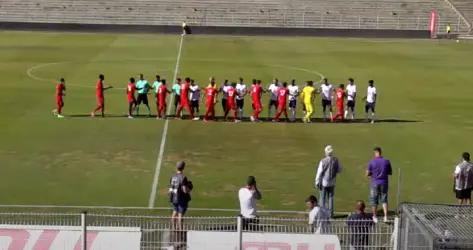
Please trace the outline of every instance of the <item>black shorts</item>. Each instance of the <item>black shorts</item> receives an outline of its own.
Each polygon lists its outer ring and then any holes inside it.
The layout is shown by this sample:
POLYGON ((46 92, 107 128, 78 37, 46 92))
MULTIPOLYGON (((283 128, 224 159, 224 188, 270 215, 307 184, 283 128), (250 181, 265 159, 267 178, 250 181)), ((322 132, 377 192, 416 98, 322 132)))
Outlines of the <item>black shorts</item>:
POLYGON ((348 101, 347 102, 347 107, 353 109, 355 108, 355 101, 351 100, 350 100, 348 101))
POLYGON ((365 112, 368 113, 370 111, 374 113, 375 111, 375 105, 376 107, 375 103, 371 103, 367 102, 365 106, 365 112))
POLYGON ((242 217, 242 222, 243 230, 248 231, 256 231, 258 229, 259 219, 257 218, 246 218, 242 217))
POLYGON ((140 105, 142 103, 146 105, 148 105, 148 98, 147 94, 138 94, 137 101, 137 105, 140 105))
POLYGON ((174 98, 174 105, 177 106, 180 104, 180 95, 175 95, 174 98))
POLYGON ((244 99, 236 99, 236 104, 238 109, 243 109, 244 105, 244 99))
POLYGON ((457 200, 458 199, 471 199, 471 195, 472 189, 464 189, 462 190, 455 190, 457 200))
POLYGON ((192 32, 190 26, 185 26, 183 29, 185 34, 192 34, 192 32))
POLYGON ((295 109, 297 104, 297 100, 290 100, 289 103, 289 108, 291 108, 295 109))
POLYGON ((191 107, 194 108, 198 108, 199 106, 199 101, 197 100, 191 100, 191 107))
POLYGON ((222 98, 221 101, 222 106, 223 110, 225 110, 226 112, 227 108, 227 98, 222 98))
POLYGON ((270 100, 269 102, 269 106, 268 107, 274 106, 277 107, 278 105, 278 101, 276 100, 270 100))
POLYGON ((332 104, 331 100, 326 100, 322 99, 322 106, 325 111, 328 106, 331 112, 332 110, 332 104))

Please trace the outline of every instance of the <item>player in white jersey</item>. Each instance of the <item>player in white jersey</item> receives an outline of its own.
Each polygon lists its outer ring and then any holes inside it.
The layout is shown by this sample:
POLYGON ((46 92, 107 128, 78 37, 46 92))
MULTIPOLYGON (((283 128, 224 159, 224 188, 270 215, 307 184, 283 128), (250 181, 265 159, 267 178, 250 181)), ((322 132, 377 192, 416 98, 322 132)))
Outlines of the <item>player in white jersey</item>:
POLYGON ((331 84, 329 83, 327 78, 324 78, 320 87, 321 98, 322 100, 323 118, 326 119, 330 118, 331 120, 333 119, 332 108, 332 99, 334 90, 331 84), (327 109, 329 112, 329 117, 327 117, 327 109))
POLYGON ((271 111, 274 106, 275 111, 277 111, 278 103, 278 93, 279 83, 277 78, 274 78, 272 82, 269 86, 267 90, 270 94, 270 98, 268 108, 268 120, 272 118, 272 116, 271 111))
POLYGON ((350 112, 351 116, 351 119, 354 120, 355 118, 355 112, 356 96, 356 92, 357 92, 353 77, 348 79, 349 82, 346 88, 347 96, 347 107, 345 111, 344 118, 347 119, 348 119, 348 115, 350 112))
MULTIPOLYGON (((240 76, 239 81, 236 86, 236 92, 237 94, 236 98, 236 102, 238 115, 240 122, 243 118, 244 100, 244 98, 248 92, 247 88, 243 81, 243 77, 242 79, 240 76)), ((254 80, 253 78, 253 82, 256 82, 255 78, 254 80)))
POLYGON ((369 80, 369 85, 367 89, 367 96, 363 99, 366 99, 365 111, 367 119, 372 121, 370 122, 373 123, 375 122, 375 109, 377 98, 377 91, 375 85, 374 87, 374 82, 373 80, 369 80), (370 113, 371 111, 371 115, 370 113))
POLYGON ((227 110, 227 96, 228 98, 227 89, 229 88, 229 84, 227 79, 225 79, 221 86, 219 90, 219 93, 222 93, 222 97, 221 102, 223 112, 224 114, 227 110))
POLYGON ((191 101, 191 109, 195 116, 193 119, 194 120, 199 120, 199 109, 200 93, 200 89, 198 85, 194 82, 194 79, 191 79, 191 84, 189 90, 190 88, 189 94, 189 98, 191 101))
POLYGON ((296 116, 297 98, 300 93, 299 87, 295 84, 295 80, 293 79, 291 83, 292 84, 288 86, 289 96, 289 105, 290 117, 290 121, 294 122, 296 120, 296 116))

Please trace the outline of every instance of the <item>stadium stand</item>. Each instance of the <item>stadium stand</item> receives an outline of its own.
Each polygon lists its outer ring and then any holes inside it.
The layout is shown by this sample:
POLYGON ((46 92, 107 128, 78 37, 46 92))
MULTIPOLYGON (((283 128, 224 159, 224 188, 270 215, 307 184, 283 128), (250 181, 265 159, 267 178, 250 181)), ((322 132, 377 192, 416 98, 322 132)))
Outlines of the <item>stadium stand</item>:
MULTIPOLYGON (((29 1, 15 0, 1 0, 0 5, 0 22, 78 23, 95 24, 173 25, 178 25, 185 20, 191 25, 208 26, 274 27, 326 28, 339 29, 387 29, 410 30, 428 30, 430 13, 433 9, 439 13, 439 31, 443 31, 446 24, 451 22, 454 32, 467 32, 469 27, 453 8, 443 0, 317 0, 163 0, 137 0, 133 1, 123 0, 108 1, 82 0, 33 0, 29 1)), ((458 0, 458 2, 465 2, 468 6, 468 0, 458 0)))
POLYGON ((469 22, 470 26, 471 27, 472 27, 473 21, 473 2, 469 0, 450 0, 450 1, 455 7, 464 17, 469 22))

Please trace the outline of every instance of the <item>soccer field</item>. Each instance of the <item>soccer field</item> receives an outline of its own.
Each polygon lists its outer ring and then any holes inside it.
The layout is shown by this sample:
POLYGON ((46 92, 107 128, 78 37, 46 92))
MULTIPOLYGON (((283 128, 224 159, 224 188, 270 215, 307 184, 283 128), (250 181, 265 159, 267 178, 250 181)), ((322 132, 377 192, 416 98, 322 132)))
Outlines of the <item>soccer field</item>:
MULTIPOLYGON (((401 200, 419 202, 454 202, 451 173, 462 151, 472 151, 473 122, 470 118, 473 107, 472 67, 473 43, 435 40, 406 40, 279 37, 188 36, 184 39, 178 73, 180 77, 190 76, 201 86, 206 86, 209 76, 214 76, 219 84, 224 79, 236 80, 240 75, 248 83, 251 78, 262 79, 266 86, 274 76, 286 82, 294 77, 301 86, 303 80, 320 81, 321 75, 328 77, 333 84, 345 83, 348 77, 355 78, 358 88, 357 117, 364 117, 361 97, 365 95, 368 80, 375 79, 378 91, 377 115, 381 122, 373 124, 363 123, 239 123, 169 120, 163 154, 163 165, 157 168, 158 157, 165 121, 150 118, 126 119, 127 106, 124 88, 129 77, 143 73, 150 82, 157 73, 170 82, 173 78, 180 36, 168 35, 32 32, 2 32, 0 38, 0 73, 4 76, 0 84, 0 163, 0 200, 0 204, 111 206, 148 207, 155 170, 159 169, 158 188, 154 207, 167 206, 167 183, 177 160, 184 160, 189 164, 185 172, 195 184, 190 208, 238 209, 237 192, 249 175, 255 175, 263 195, 259 208, 267 210, 305 210, 304 198, 315 191, 313 184, 316 166, 323 154, 324 145, 331 144, 344 167, 344 172, 338 177, 335 203, 336 211, 350 211, 356 199, 367 200, 369 181, 364 175, 367 162, 372 158, 372 148, 379 144, 393 164, 394 172, 391 180, 390 203, 395 206, 398 171, 402 170, 401 200), (107 83, 116 87, 106 92, 107 118, 88 118, 95 105, 95 81, 99 73, 105 74, 107 83), (54 94, 55 80, 66 77, 65 119, 58 119, 50 115, 55 103, 54 94)), ((315 116, 321 118, 321 107, 317 96, 315 116)), ((251 100, 247 97, 245 114, 249 114, 251 100)), ((216 107, 221 114, 220 102, 216 107)))

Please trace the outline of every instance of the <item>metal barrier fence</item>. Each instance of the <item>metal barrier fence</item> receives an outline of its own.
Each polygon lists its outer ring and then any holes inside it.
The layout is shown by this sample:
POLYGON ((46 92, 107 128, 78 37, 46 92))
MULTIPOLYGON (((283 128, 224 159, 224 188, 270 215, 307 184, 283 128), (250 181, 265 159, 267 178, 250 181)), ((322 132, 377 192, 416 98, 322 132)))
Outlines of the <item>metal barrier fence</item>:
MULTIPOLYGON (((396 249, 397 239, 397 219, 384 223, 373 224, 362 221, 348 223, 347 219, 336 219, 319 222, 317 227, 309 226, 306 218, 292 218, 260 217, 256 220, 248 221, 243 220, 239 217, 186 217, 180 222, 174 221, 169 217, 138 215, 114 214, 103 214, 91 213, 87 214, 67 213, 14 213, 0 213, 0 226, 73 226, 83 228, 83 235, 88 235, 87 227, 139 228, 141 234, 140 245, 141 249, 188 249, 187 237, 191 231, 223 233, 223 232, 234 233, 233 240, 242 242, 247 237, 253 233, 261 233, 265 235, 280 233, 284 234, 313 235, 336 235, 340 243, 341 249, 396 249)), ((209 249, 208 246, 202 249, 209 249)))
MULTIPOLYGON (((342 29, 381 29, 404 30, 429 30, 430 22, 430 15, 426 13, 422 14, 370 15, 358 15, 357 13, 347 14, 334 13, 318 11, 294 9, 280 9, 269 11, 262 13, 249 13, 224 10, 218 11, 211 9, 203 9, 185 16, 189 24, 199 26, 232 26, 255 27, 274 27, 297 28, 319 28, 342 29)), ((459 16, 449 16, 441 14, 438 17, 438 31, 443 32, 448 24, 450 24, 453 32, 465 32, 469 30, 469 25, 459 16)))
POLYGON ((401 205, 400 209, 399 238, 401 243, 399 249, 405 250, 414 249, 430 250, 439 249, 473 249, 473 206, 447 205, 406 203, 401 205))

